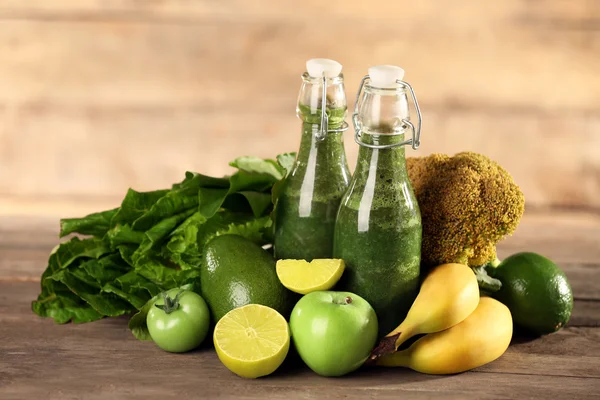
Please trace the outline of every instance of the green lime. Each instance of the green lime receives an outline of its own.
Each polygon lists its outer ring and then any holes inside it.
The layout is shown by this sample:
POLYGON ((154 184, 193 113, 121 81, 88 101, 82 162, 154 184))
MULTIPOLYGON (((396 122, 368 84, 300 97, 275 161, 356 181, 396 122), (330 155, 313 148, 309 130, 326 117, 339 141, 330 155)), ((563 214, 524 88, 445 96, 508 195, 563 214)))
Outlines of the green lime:
POLYGON ((534 333, 542 335, 557 331, 566 325, 570 318, 573 306, 573 295, 572 290, 563 271, 553 262, 547 258, 535 253, 525 252, 515 254, 502 261, 498 267, 488 269, 491 275, 502 282, 502 288, 493 295, 508 307, 516 324, 534 333))
POLYGON ((276 268, 278 278, 284 286, 295 293, 306 294, 316 291, 331 289, 339 280, 342 275, 346 265, 342 259, 314 259, 310 263, 304 260, 287 259, 277 261, 276 268))
POLYGON ((283 362, 290 348, 290 329, 286 320, 283 316, 273 309, 265 306, 254 304, 250 304, 235 309, 227 313, 216 325, 213 337, 215 348, 220 361, 230 370, 240 376, 247 378, 256 378, 273 373, 283 362))

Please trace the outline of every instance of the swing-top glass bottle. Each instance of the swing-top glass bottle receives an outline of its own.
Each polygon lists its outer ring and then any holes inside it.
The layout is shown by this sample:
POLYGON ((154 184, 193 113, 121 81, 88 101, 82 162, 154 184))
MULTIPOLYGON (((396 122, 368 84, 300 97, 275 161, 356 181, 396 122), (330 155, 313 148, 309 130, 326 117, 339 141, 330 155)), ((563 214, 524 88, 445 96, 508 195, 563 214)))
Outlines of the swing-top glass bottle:
POLYGON ((410 85, 402 80, 404 72, 401 68, 392 66, 372 67, 361 83, 353 116, 356 133, 355 138, 360 147, 356 169, 347 192, 341 202, 335 230, 334 257, 343 259, 346 264, 346 270, 338 287, 361 296, 371 304, 378 315, 380 336, 387 334, 403 320, 416 296, 419 282, 422 227, 420 211, 406 170, 405 149, 408 144, 415 150, 419 145, 421 118, 415 95, 410 85), (418 119, 415 127, 409 117, 409 103, 407 93, 412 96, 418 119))
POLYGON ((297 105, 297 115, 302 121, 301 144, 293 167, 284 184, 277 201, 275 215, 274 249, 276 258, 312 260, 318 258, 331 258, 333 251, 333 240, 335 220, 341 199, 348 186, 350 178, 343 141, 343 133, 348 127, 346 122, 347 104, 340 64, 332 60, 322 59, 312 59, 307 62, 307 71, 302 76, 302 84, 297 105))

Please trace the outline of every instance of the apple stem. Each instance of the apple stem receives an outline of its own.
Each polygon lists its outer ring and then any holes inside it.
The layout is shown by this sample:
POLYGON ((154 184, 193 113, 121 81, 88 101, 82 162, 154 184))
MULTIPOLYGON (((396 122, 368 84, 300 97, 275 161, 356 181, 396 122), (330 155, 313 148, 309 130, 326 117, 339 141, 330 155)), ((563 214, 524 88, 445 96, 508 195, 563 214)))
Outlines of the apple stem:
POLYGON ((353 299, 349 296, 348 296, 343 299, 332 299, 332 303, 340 305, 348 305, 352 303, 353 301, 353 299))

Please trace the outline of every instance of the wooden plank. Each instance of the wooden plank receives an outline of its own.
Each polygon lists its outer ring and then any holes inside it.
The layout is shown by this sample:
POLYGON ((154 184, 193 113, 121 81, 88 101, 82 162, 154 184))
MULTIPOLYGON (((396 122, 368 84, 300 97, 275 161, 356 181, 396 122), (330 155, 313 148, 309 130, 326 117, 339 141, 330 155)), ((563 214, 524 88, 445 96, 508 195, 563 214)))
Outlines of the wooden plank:
POLYGON ((26 249, 20 248, 15 249, 0 247, 0 281, 39 281, 41 274, 47 266, 47 262, 50 252, 54 245, 42 247, 26 249))
MULTIPOLYGON (((45 102, 74 105, 84 103, 129 106, 179 105, 246 108, 249 99, 259 96, 252 106, 264 110, 281 109, 294 102, 305 60, 321 53, 344 62, 348 92, 353 93, 369 65, 382 62, 402 65, 425 106, 467 105, 482 108, 506 107, 505 114, 520 108, 551 113, 576 111, 597 112, 593 105, 600 103, 600 82, 594 72, 599 69, 597 31, 552 29, 543 24, 529 23, 531 8, 492 12, 484 3, 469 12, 457 7, 457 18, 451 18, 446 7, 430 15, 428 8, 437 7, 437 2, 429 1, 424 10, 413 7, 404 7, 402 24, 382 24, 375 20, 370 23, 353 24, 331 14, 327 24, 308 24, 283 17, 266 21, 238 14, 239 21, 221 20, 209 16, 197 24, 173 23, 159 24, 131 19, 100 19, 96 21, 7 19, 0 27, 1 92, 0 103, 45 102), (321 39, 333 34, 353 40, 335 42, 335 46, 321 39), (558 77, 564 90, 554 90, 558 77), (219 46, 207 38, 219 37, 219 46), (295 43, 293 52, 288 51, 290 43, 295 43), (578 71, 572 75, 563 71, 578 71), (563 55, 568 48, 569 58, 563 55)), ((290 7, 290 13, 295 13, 298 7, 290 7)))
MULTIPOLYGON (((584 355, 579 356, 566 352, 560 355, 544 354, 530 354, 524 353, 518 348, 509 347, 509 350, 500 358, 494 362, 486 365, 474 370, 476 372, 490 372, 502 374, 529 375, 534 375, 538 380, 538 376, 544 376, 600 379, 600 373, 598 367, 600 361, 600 357, 587 355, 596 353, 589 352, 584 355)), ((564 335, 572 332, 568 328, 565 332, 554 334, 564 340, 564 335)), ((556 347, 546 347, 544 351, 556 350, 556 347)), ((542 342, 546 338, 536 339, 536 342, 542 342)), ((575 345, 575 340, 568 346, 575 345)), ((596 332, 599 328, 594 328, 596 332)), ((541 343, 538 347, 543 347, 541 343)), ((596 340, 600 339, 597 335, 596 340)))
POLYGON ((4 217, 11 216, 46 218, 51 217, 56 225, 58 218, 64 218, 76 216, 83 216, 101 210, 105 210, 119 206, 124 196, 124 191, 117 194, 106 196, 81 196, 65 193, 60 195, 38 194, 25 194, 21 195, 9 194, 0 194, 0 216, 4 217))
MULTIPOLYGON (((198 374, 187 372, 169 376, 157 369, 139 372, 140 365, 118 360, 126 369, 116 368, 94 361, 89 364, 98 369, 92 372, 88 366, 76 369, 72 363, 69 369, 60 368, 55 372, 34 382, 30 379, 18 380, 4 389, 4 398, 11 399, 33 398, 122 399, 172 398, 211 399, 279 399, 286 398, 319 399, 327 398, 362 399, 420 399, 442 396, 451 399, 494 399, 519 395, 529 398, 549 398, 557 393, 576 399, 595 399, 598 382, 594 379, 563 377, 537 377, 533 380, 530 376, 489 373, 485 374, 469 373, 457 376, 437 377, 424 376, 410 371, 375 371, 376 377, 356 374, 342 379, 327 379, 318 377, 306 370, 286 376, 275 375, 255 381, 244 380, 230 374, 218 378, 205 372, 219 366, 186 360, 185 368, 181 368, 181 360, 160 363, 161 367, 178 367, 178 371, 193 368, 198 374), (330 384, 351 382, 355 385, 340 388, 330 384), (97 370, 101 375, 93 374, 97 370)), ((84 365, 87 360, 79 360, 84 365)), ((147 360, 135 360, 140 363, 147 360)))
POLYGON ((569 323, 570 326, 583 327, 591 327, 600 328, 600 308, 598 304, 598 300, 576 300, 574 306, 570 322, 569 323))
MULTIPOLYGON (((118 16, 123 15, 132 17, 134 12, 141 18, 194 20, 208 17, 229 19, 256 18, 262 20, 286 19, 301 20, 325 20, 333 14, 344 20, 357 20, 362 22, 377 21, 396 21, 403 18, 408 11, 424 19, 428 16, 437 17, 441 15, 447 16, 447 24, 473 23, 470 17, 481 14, 488 19, 492 18, 496 19, 512 17, 519 14, 522 18, 537 16, 531 20, 557 21, 588 20, 592 23, 596 22, 594 18, 600 10, 596 2, 578 0, 567 3, 563 0, 541 0, 534 4, 525 0, 509 0, 484 6, 476 0, 461 0, 461 7, 443 8, 433 1, 424 1, 414 4, 404 0, 394 1, 376 1, 368 3, 346 2, 335 0, 324 3, 314 0, 305 0, 302 7, 296 7, 294 2, 281 1, 274 3, 267 0, 255 0, 250 4, 243 0, 229 0, 225 2, 212 2, 205 0, 169 0, 140 2, 135 0, 57 0, 50 2, 42 0, 32 0, 25 3, 18 0, 0 0, 0 10, 5 18, 49 18, 54 17, 71 18, 85 16, 118 16), (372 13, 378 6, 385 9, 385 13, 372 13)), ((578 28, 584 29, 585 25, 578 28)))
POLYGON ((577 291, 575 295, 576 298, 582 300, 600 300, 600 277, 597 271, 600 269, 600 264, 563 264, 563 268, 570 282, 574 282, 577 286, 577 291))
MULTIPOLYGON (((293 104, 289 104, 290 113, 242 112, 234 118, 227 112, 208 113, 201 110, 157 109, 136 109, 122 110, 97 108, 83 109, 54 106, 34 106, 21 108, 5 120, 4 130, 0 119, 0 214, 29 213, 40 215, 69 215, 80 208, 83 214, 114 206, 130 186, 140 190, 151 190, 166 187, 182 178, 184 171, 191 170, 217 176, 229 173, 228 161, 242 155, 273 157, 279 153, 298 150, 299 123, 293 114, 293 104)), ((453 153, 470 150, 486 154, 509 170, 524 192, 529 205, 551 205, 600 207, 600 136, 596 134, 600 127, 600 116, 583 119, 568 115, 541 117, 534 114, 486 115, 477 110, 424 110, 426 121, 422 137, 422 147, 417 152, 409 151, 408 155, 424 155, 434 152, 453 153), (577 132, 578 138, 565 141, 561 132, 577 132)), ((351 165, 355 165, 358 149, 350 131, 345 136, 348 159, 351 165)))
POLYGON ((323 398, 324 393, 362 399, 376 391, 385 398, 403 395, 419 398, 442 393, 464 398, 492 398, 517 392, 525 396, 548 396, 560 387, 569 398, 583 398, 600 383, 597 366, 600 361, 600 330, 593 328, 567 328, 557 333, 539 339, 514 343, 506 354, 497 361, 472 372, 448 377, 432 377, 401 369, 370 369, 354 374, 348 379, 327 379, 318 377, 299 364, 297 359, 291 359, 285 367, 269 378, 253 381, 236 378, 220 364, 214 352, 209 348, 183 355, 169 354, 159 350, 150 342, 136 341, 126 328, 126 318, 115 318, 82 325, 55 325, 50 321, 37 318, 29 310, 29 302, 38 289, 33 283, 0 284, 0 336, 6 338, 19 336, 20 340, 5 340, 0 345, 0 394, 31 398, 62 395, 79 396, 89 393, 117 398, 164 394, 194 395, 201 386, 203 396, 220 395, 227 398, 237 393, 247 393, 251 397, 279 398, 284 395, 297 394, 300 386, 308 398, 323 398), (170 376, 164 371, 177 371, 170 376))
MULTIPOLYGON (((530 377, 492 374, 467 374, 458 376, 438 377, 419 376, 409 371, 398 372, 394 375, 380 375, 377 381, 362 379, 357 375, 337 380, 341 382, 351 381, 357 384, 353 387, 337 388, 327 384, 334 379, 319 378, 307 372, 303 375, 295 375, 293 379, 286 380, 286 385, 279 384, 274 376, 256 381, 241 381, 240 377, 230 376, 215 381, 208 377, 186 374, 167 378, 164 373, 153 371, 142 377, 128 369, 127 376, 119 375, 114 371, 99 377, 95 376, 85 368, 81 373, 82 383, 78 384, 70 370, 65 371, 66 377, 59 376, 60 382, 41 380, 42 384, 26 386, 27 382, 9 386, 4 392, 7 399, 37 398, 112 399, 182 398, 197 399, 280 399, 284 398, 305 399, 341 398, 350 400, 377 399, 425 399, 441 396, 450 399, 495 399, 518 394, 530 398, 549 398, 556 393, 578 399, 595 399, 596 382, 592 379, 553 377, 543 377, 534 379, 530 377), (313 380, 320 381, 320 386, 306 385, 313 380)), ((196 363, 185 363, 191 367, 204 372, 196 363)))
POLYGON ((522 251, 531 251, 543 254, 550 258, 562 266, 569 264, 596 264, 600 256, 600 214, 593 212, 581 212, 565 210, 537 210, 528 209, 514 235, 507 238, 499 243, 498 248, 499 259, 503 259, 511 254, 522 251))

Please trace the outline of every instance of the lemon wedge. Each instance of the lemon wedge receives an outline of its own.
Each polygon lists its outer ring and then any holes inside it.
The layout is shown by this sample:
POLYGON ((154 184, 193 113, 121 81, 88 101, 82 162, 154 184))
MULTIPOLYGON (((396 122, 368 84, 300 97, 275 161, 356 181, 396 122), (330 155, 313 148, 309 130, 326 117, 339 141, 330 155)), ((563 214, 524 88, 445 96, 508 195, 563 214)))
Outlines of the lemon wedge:
POLYGON ((342 259, 316 259, 310 262, 303 260, 293 260, 289 259, 277 261, 276 268, 277 275, 282 285, 294 292, 302 294, 307 294, 315 291, 331 289, 340 279, 346 266, 342 259))
POLYGON ((255 304, 250 304, 232 310, 219 320, 215 328, 213 338, 216 351, 221 362, 231 371, 244 378, 256 378, 273 373, 283 362, 288 352, 290 344, 290 333, 288 324, 284 317, 275 310, 266 306, 255 304))

